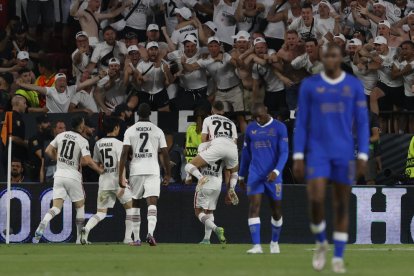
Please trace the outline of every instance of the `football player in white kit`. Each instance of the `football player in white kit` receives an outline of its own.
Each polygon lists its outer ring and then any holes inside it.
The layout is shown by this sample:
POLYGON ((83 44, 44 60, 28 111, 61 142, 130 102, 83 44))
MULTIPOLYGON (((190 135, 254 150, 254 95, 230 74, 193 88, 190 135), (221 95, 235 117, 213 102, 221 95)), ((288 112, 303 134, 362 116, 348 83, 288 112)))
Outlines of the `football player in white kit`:
MULTIPOLYGON (((168 186, 171 176, 171 172, 170 161, 165 136, 162 130, 150 122, 151 107, 147 103, 142 103, 138 109, 139 121, 125 131, 123 147, 119 168, 119 186, 126 188, 126 182, 124 176, 125 165, 130 152, 132 152, 132 159, 130 165, 130 171, 129 182, 132 191, 133 205, 133 215, 140 216, 140 200, 145 197, 148 207, 147 217, 148 223, 148 232, 146 240, 151 246, 155 246, 154 232, 157 221, 157 203, 160 193, 160 168, 158 160, 158 153, 161 152, 163 160, 165 175, 162 184, 168 186)), ((142 245, 139 237, 140 227, 140 223, 133 224, 133 230, 135 242, 130 245, 142 245)))
MULTIPOLYGON (((222 244, 227 243, 224 234, 224 230, 222 227, 218 227, 214 222, 214 215, 213 213, 216 208, 217 203, 221 190, 223 179, 223 161, 218 159, 214 164, 204 167, 201 172, 205 176, 210 180, 204 185, 196 190, 194 197, 194 203, 195 215, 205 226, 205 235, 200 244, 210 244, 210 237, 213 230, 222 244)), ((200 153, 208 149, 210 142, 204 142, 198 146, 198 152, 200 153)))
POLYGON ((66 131, 56 136, 46 149, 45 153, 53 160, 57 160, 57 169, 54 175, 53 196, 53 206, 45 215, 38 227, 35 233, 35 242, 40 240, 50 220, 60 213, 63 206, 64 201, 68 196, 73 203, 76 209, 77 244, 80 244, 80 233, 83 226, 85 218, 84 201, 85 197, 82 185, 82 176, 80 170, 81 165, 87 165, 99 174, 104 173, 104 169, 99 167, 93 160, 90 153, 88 141, 80 134, 84 131, 85 125, 84 117, 77 116, 73 118, 71 123, 72 131, 66 131))
POLYGON ((203 123, 202 132, 202 142, 212 141, 210 147, 196 156, 192 161, 185 166, 185 171, 198 179, 198 189, 209 181, 208 176, 203 176, 199 169, 208 165, 211 165, 220 160, 224 161, 226 169, 230 171, 230 187, 227 192, 227 196, 231 199, 233 205, 238 205, 238 198, 234 189, 238 180, 238 151, 236 143, 237 141, 237 129, 234 123, 229 119, 223 116, 224 114, 224 104, 217 100, 212 107, 212 115, 206 118, 203 123))
POLYGON ((91 230, 100 222, 105 219, 108 208, 113 208, 117 198, 124 207, 126 211, 124 243, 128 244, 132 242, 132 226, 133 222, 132 209, 132 195, 129 188, 121 188, 118 184, 118 167, 123 147, 123 143, 115 137, 119 136, 120 126, 120 122, 118 118, 112 117, 106 117, 103 122, 103 129, 107 136, 99 140, 95 143, 93 158, 95 162, 103 165, 105 172, 99 177, 99 187, 97 199, 97 213, 91 217, 85 227, 82 228, 81 233, 81 244, 89 244, 88 237, 91 230))

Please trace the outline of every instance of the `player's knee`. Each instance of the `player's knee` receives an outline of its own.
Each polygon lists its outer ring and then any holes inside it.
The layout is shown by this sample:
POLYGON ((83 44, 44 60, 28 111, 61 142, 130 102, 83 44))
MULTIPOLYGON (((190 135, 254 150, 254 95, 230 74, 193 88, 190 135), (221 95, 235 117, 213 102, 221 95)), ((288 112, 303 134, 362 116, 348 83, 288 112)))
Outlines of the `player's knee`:
POLYGON ((256 202, 251 202, 249 205, 249 216, 251 217, 255 217, 259 215, 260 209, 260 203, 256 202))

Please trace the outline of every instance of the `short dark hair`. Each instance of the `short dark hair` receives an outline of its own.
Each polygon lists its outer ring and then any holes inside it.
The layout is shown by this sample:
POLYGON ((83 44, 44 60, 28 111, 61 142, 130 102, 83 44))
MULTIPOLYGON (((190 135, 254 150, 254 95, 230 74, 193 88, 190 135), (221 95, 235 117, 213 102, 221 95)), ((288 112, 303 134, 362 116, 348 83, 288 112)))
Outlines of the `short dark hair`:
POLYGON ((13 157, 11 161, 12 163, 15 162, 21 163, 23 166, 23 163, 21 159, 14 157, 13 157))
POLYGON ((151 114, 151 109, 150 105, 146 103, 141 103, 143 104, 140 104, 138 108, 138 112, 137 112, 139 117, 142 118, 149 118, 149 117, 151 114))
POLYGON ((306 2, 302 5, 302 9, 312 9, 313 11, 313 9, 312 5, 307 2, 306 2))
POLYGON ((218 112, 224 111, 224 105, 222 101, 215 101, 212 106, 215 110, 220 111, 218 112))
POLYGON ((30 74, 31 70, 27 68, 23 68, 19 70, 18 73, 20 75, 25 74, 23 73, 28 73, 29 72, 30 74))
POLYGON ((411 48, 414 48, 414 42, 410 40, 405 40, 407 41, 403 41, 400 45, 401 48, 403 45, 410 45, 411 48))
POLYGON ((120 121, 118 118, 111 116, 104 118, 102 126, 105 133, 106 134, 113 132, 115 128, 116 127, 120 125, 120 121))
POLYGON ((111 26, 109 25, 105 27, 102 31, 103 34, 109 30, 111 30, 115 32, 116 34, 116 30, 111 26))
POLYGON ((330 42, 327 44, 326 51, 327 51, 335 49, 337 49, 342 52, 342 50, 341 46, 334 42, 330 42))
POLYGON ((71 121, 71 126, 73 130, 75 130, 83 123, 85 119, 84 120, 84 116, 80 115, 76 115, 78 116, 74 116, 71 121))
POLYGON ((318 42, 316 38, 307 38, 305 41, 305 43, 309 42, 313 42, 315 46, 318 46, 318 42))
POLYGON ((52 71, 54 70, 54 66, 51 60, 51 59, 46 58, 42 58, 38 63, 38 67, 39 66, 46 68, 48 70, 52 71))

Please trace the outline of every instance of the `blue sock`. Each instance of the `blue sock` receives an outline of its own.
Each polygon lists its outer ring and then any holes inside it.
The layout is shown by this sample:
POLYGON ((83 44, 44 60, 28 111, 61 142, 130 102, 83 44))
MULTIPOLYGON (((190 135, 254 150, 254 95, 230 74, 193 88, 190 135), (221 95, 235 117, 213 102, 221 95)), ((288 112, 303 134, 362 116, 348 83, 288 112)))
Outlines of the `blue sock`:
POLYGON ((252 240, 252 242, 255 246, 256 245, 260 244, 260 218, 258 217, 254 218, 249 218, 248 221, 249 226, 252 240))
POLYGON ((283 218, 282 217, 278 220, 276 221, 272 216, 271 220, 272 230, 272 242, 278 242, 279 240, 280 235, 282 227, 283 222, 283 218))
POLYGON ((348 239, 348 235, 347 233, 339 232, 334 232, 333 236, 334 250, 334 257, 337 258, 343 258, 344 253, 346 245, 348 239))
POLYGON ((310 226, 311 230, 315 237, 315 240, 320 243, 322 243, 326 241, 327 240, 326 235, 326 223, 327 222, 323 221, 322 222, 316 225, 317 224, 311 224, 310 226))

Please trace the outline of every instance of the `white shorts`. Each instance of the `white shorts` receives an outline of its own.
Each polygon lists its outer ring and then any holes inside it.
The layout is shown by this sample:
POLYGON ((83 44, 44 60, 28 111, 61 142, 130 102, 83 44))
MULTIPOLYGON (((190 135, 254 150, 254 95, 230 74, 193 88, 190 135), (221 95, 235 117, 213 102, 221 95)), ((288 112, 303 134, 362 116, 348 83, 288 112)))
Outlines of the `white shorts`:
POLYGON ((237 167, 238 163, 238 151, 237 146, 232 140, 225 138, 217 138, 212 140, 210 146, 204 151, 199 154, 202 159, 209 164, 213 164, 219 160, 223 160, 226 168, 231 169, 237 167))
POLYGON ((216 208, 217 203, 221 190, 209 189, 203 188, 199 191, 196 191, 195 195, 194 196, 194 208, 201 208, 205 210, 215 210, 216 208))
POLYGON ((132 175, 134 176, 130 176, 129 183, 132 193, 132 198, 135 199, 140 199, 144 198, 153 197, 151 196, 159 197, 160 193, 160 188, 161 180, 159 175, 132 175))
POLYGON ((76 202, 85 199, 84 189, 83 188, 82 183, 75 180, 71 178, 59 177, 54 177, 53 194, 53 199, 64 199, 64 201, 68 195, 72 202, 76 202))
MULTIPOLYGON (((99 190, 98 192, 97 205, 97 209, 104 209, 113 208, 115 204, 117 196, 118 190, 99 190)), ((132 194, 130 189, 126 188, 123 195, 122 196, 118 198, 119 202, 123 205, 128 202, 132 200, 132 194)))

